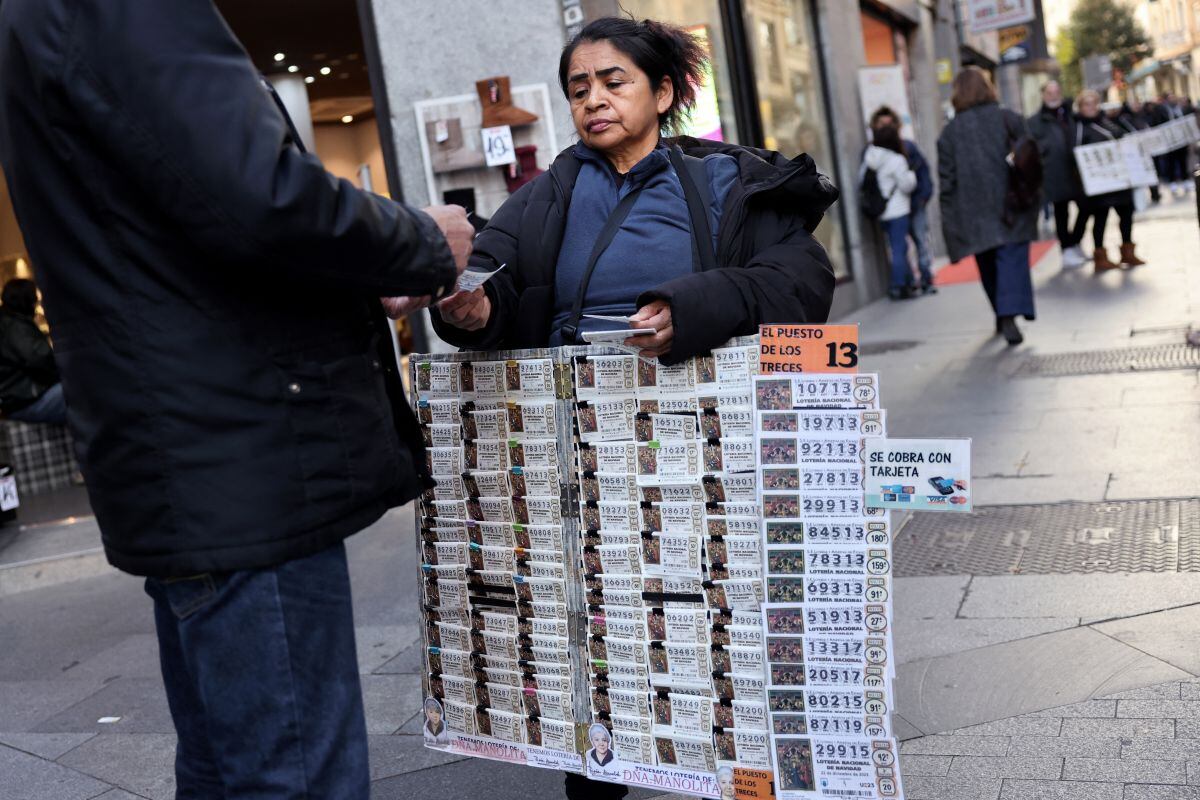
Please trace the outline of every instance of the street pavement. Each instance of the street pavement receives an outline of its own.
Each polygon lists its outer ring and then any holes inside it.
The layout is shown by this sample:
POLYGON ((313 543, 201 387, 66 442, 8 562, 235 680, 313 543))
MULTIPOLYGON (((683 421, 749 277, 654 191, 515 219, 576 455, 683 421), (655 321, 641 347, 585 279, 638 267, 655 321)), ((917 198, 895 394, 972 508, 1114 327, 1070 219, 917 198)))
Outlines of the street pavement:
MULTIPOLYGON (((1142 214, 1134 233, 1148 265, 1135 271, 1093 276, 1090 269, 1063 273, 1054 249, 1035 269, 1039 319, 1024 325, 1026 344, 1010 349, 993 333, 993 321, 978 283, 955 285, 914 301, 874 303, 841 321, 861 322, 865 371, 879 371, 892 436, 972 436, 977 513, 967 516, 920 515, 903 520, 896 547, 897 724, 903 743, 901 766, 909 799, 1200 800, 1200 377, 1196 368, 1088 373, 1107 351, 1174 346, 1200 318, 1200 256, 1195 208, 1189 199, 1142 214), (1049 356, 1095 352, 1067 367, 1049 356)), ((96 529, 85 518, 70 526, 44 526, 0 542, 0 793, 3 800, 162 800, 173 797, 173 732, 158 671, 150 604, 138 580, 103 567, 94 556, 96 529)), ((417 566, 411 509, 400 509, 349 542, 359 653, 372 756, 373 798, 561 797, 561 774, 451 757, 422 748, 419 732, 420 634, 414 618, 417 566)))

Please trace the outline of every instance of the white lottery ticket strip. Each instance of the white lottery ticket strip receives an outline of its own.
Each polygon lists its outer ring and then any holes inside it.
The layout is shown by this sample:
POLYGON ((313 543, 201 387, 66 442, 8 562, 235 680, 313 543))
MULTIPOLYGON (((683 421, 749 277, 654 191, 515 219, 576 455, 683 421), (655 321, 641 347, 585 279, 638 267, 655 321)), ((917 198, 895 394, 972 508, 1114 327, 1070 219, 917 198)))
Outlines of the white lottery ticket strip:
POLYGON ((865 506, 863 457, 868 440, 886 436, 886 414, 880 407, 877 375, 805 374, 796 376, 758 376, 755 380, 755 445, 762 512, 763 563, 767 598, 762 610, 766 641, 767 687, 771 749, 776 773, 776 796, 784 800, 800 798, 895 798, 903 797, 890 715, 894 706, 890 512, 865 506))
POLYGON ((757 340, 745 339, 673 367, 610 349, 587 348, 413 358, 414 393, 435 486, 421 500, 421 549, 427 674, 423 733, 427 747, 517 764, 583 773, 594 779, 712 798, 751 800, 811 798, 903 800, 893 735, 892 560, 889 512, 865 505, 864 457, 869 445, 887 434, 876 375, 760 376, 757 340))

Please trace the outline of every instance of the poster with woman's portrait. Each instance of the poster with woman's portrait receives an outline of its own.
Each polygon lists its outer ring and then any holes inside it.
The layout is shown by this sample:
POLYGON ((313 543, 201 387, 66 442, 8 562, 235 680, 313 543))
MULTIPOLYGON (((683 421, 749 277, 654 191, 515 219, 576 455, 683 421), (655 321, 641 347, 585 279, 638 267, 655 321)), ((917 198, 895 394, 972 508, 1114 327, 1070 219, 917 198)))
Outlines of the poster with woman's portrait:
POLYGON ((427 746, 444 747, 449 746, 450 740, 449 732, 444 721, 444 712, 441 704, 435 697, 430 697, 425 700, 423 705, 424 723, 422 728, 423 740, 427 746))

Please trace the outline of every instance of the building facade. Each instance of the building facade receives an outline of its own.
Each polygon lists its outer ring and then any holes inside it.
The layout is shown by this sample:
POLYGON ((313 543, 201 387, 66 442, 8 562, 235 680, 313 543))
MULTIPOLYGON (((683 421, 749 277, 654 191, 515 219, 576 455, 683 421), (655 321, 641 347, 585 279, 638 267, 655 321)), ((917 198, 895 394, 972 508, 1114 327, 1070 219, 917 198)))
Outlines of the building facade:
POLYGON ((1143 99, 1169 93, 1195 99, 1200 97, 1200 0, 1129 0, 1137 18, 1153 41, 1153 55, 1137 65, 1126 79, 1143 99))

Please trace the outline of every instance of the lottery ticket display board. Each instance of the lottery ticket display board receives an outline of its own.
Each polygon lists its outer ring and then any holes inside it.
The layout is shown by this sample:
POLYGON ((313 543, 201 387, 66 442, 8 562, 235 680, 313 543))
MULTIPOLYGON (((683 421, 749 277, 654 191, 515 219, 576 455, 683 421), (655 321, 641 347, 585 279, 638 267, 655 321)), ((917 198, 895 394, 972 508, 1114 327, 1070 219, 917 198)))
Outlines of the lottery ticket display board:
POLYGON ((427 746, 456 753, 584 774, 593 779, 711 798, 902 798, 892 729, 891 542, 888 513, 863 506, 863 439, 885 433, 876 375, 759 376, 758 337, 749 337, 673 367, 601 346, 412 357, 412 388, 436 486, 418 504, 426 668, 423 735, 427 746))

